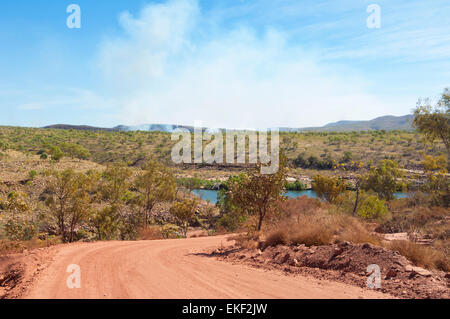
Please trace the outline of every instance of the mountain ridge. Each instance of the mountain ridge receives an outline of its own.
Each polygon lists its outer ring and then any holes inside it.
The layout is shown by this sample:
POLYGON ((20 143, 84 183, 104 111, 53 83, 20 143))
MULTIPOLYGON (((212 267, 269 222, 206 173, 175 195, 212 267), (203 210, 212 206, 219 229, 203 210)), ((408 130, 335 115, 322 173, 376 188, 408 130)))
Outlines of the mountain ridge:
MULTIPOLYGON (((326 124, 326 125, 318 127, 292 128, 293 127, 278 127, 279 130, 283 132, 306 132, 310 131, 321 132, 330 132, 334 131, 338 132, 355 131, 382 130, 413 130, 412 123, 415 115, 409 114, 411 115, 397 116, 388 115, 379 117, 374 119, 365 121, 354 121, 344 120, 326 124)), ((57 124, 43 127, 46 129, 69 129, 80 130, 103 131, 158 131, 171 133, 180 128, 188 130, 192 132, 194 128, 193 126, 189 126, 172 124, 145 124, 133 126, 119 125, 112 128, 105 128, 92 126, 82 125, 57 124)))

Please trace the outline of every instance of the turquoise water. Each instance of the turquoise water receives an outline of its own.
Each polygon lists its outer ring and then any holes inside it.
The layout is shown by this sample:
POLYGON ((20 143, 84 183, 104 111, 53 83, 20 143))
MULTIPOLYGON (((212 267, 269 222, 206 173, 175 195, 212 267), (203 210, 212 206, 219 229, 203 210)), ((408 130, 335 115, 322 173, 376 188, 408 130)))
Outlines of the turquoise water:
POLYGON ((219 191, 213 190, 200 189, 197 189, 193 190, 193 192, 194 194, 204 200, 208 201, 213 204, 216 204, 218 200, 217 198, 218 192, 219 191))
MULTIPOLYGON (((218 200, 217 197, 218 192, 219 191, 215 190, 195 189, 193 192, 195 195, 204 200, 209 200, 210 203, 215 204, 216 204, 218 200)), ((312 190, 306 190, 302 191, 287 191, 286 196, 290 198, 294 198, 302 196, 307 196, 313 198, 317 198, 317 197, 316 193, 312 190)), ((395 198, 406 198, 408 194, 399 192, 394 194, 395 198)))
POLYGON ((295 198, 303 196, 305 196, 313 198, 317 198, 317 194, 312 190, 304 190, 302 191, 288 191, 285 195, 289 198, 295 198))

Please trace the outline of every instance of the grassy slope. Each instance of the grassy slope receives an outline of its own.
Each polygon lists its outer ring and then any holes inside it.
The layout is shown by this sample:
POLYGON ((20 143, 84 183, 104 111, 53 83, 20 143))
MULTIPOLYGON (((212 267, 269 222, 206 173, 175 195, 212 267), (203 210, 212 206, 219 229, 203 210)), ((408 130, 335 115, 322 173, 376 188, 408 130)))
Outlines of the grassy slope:
MULTIPOLYGON (((444 152, 444 147, 438 143, 431 147, 421 142, 421 136, 415 132, 401 131, 373 131, 369 132, 355 132, 339 133, 335 132, 307 133, 280 133, 281 147, 289 160, 293 161, 298 155, 303 153, 307 157, 313 155, 320 159, 328 157, 338 162, 342 160, 345 152, 351 152, 353 160, 367 163, 371 161, 376 162, 383 159, 394 159, 407 168, 417 168, 423 158, 424 154, 436 155, 444 152)), ((131 165, 137 165, 148 156, 152 156, 171 165, 171 149, 174 144, 169 133, 155 132, 118 132, 96 131, 66 130, 28 128, 6 127, 0 127, 0 146, 5 143, 11 149, 30 154, 35 154, 44 148, 44 141, 57 146, 65 142, 79 144, 88 149, 91 154, 89 160, 101 164, 116 161, 124 161, 131 165)), ((315 170, 294 169, 294 173, 300 173, 308 175, 315 174, 315 170)), ((217 172, 209 170, 210 175, 217 175, 217 172)))

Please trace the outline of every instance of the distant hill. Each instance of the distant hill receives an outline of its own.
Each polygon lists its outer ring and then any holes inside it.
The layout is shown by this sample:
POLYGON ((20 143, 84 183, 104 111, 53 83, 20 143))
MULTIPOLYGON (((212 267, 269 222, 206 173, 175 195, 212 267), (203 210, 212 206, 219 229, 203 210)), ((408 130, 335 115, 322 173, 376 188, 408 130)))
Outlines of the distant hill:
POLYGON ((357 131, 380 130, 413 130, 412 123, 415 115, 406 115, 404 116, 384 116, 376 118, 372 120, 366 121, 341 121, 327 124, 321 127, 314 127, 295 129, 291 129, 294 131, 338 131, 357 131))
POLYGON ((121 131, 154 131, 167 132, 171 133, 180 128, 186 129, 192 132, 195 128, 192 126, 188 126, 169 124, 142 124, 144 125, 130 126, 120 125, 113 128, 114 130, 121 131))
POLYGON ((61 124, 57 124, 55 125, 45 126, 44 129, 60 129, 71 130, 69 129, 75 130, 94 131, 118 131, 117 129, 113 128, 103 128, 90 126, 84 125, 75 125, 61 124))
MULTIPOLYGON (((341 121, 327 124, 321 127, 296 128, 282 127, 278 128, 283 132, 299 132, 312 131, 325 132, 338 131, 342 132, 347 131, 389 130, 412 130, 412 121, 415 115, 407 115, 403 116, 384 116, 368 121, 341 121)), ((44 128, 59 129, 90 130, 93 131, 158 131, 171 133, 180 128, 186 129, 192 132, 194 127, 190 126, 187 126, 171 124, 146 124, 134 126, 119 125, 113 128, 104 128, 81 125, 72 125, 59 124, 55 125, 47 126, 44 128)))

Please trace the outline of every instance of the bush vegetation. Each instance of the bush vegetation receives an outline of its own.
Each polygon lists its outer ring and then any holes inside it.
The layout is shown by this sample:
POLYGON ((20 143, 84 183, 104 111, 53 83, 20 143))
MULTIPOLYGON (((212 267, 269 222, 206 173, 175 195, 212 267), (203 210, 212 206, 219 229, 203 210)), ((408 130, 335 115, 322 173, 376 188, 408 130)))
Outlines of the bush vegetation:
MULTIPOLYGON (((2 167, 0 189, 0 252, 18 251, 27 247, 38 247, 55 243, 83 240, 124 240, 186 237, 189 227, 206 228, 211 232, 247 230, 248 235, 239 237, 248 247, 255 247, 261 238, 264 246, 284 244, 322 245, 342 241, 383 244, 382 238, 374 233, 374 228, 381 232, 404 232, 433 241, 426 247, 408 242, 392 242, 389 247, 397 250, 419 265, 447 270, 450 243, 449 218, 450 187, 448 171, 449 97, 447 89, 436 107, 420 104, 416 109, 414 122, 418 131, 319 132, 281 133, 281 147, 283 154, 278 172, 271 175, 261 175, 259 168, 244 170, 241 166, 227 180, 194 176, 180 177, 178 173, 183 169, 170 163, 170 152, 173 145, 169 134, 160 132, 128 132, 86 131, 0 127, 0 163, 2 167), (302 190, 307 187, 300 182, 287 183, 287 174, 313 176, 312 186, 320 199, 302 198, 287 200, 284 194, 289 190, 302 190), (196 188, 219 189, 218 215, 211 205, 204 207, 189 193, 196 188), (408 187, 414 192, 406 199, 396 200, 393 194, 408 187), (180 199, 178 190, 188 190, 180 199), (11 164, 10 157, 21 157, 11 164)), ((206 173, 217 174, 216 167, 207 167, 206 173)))

